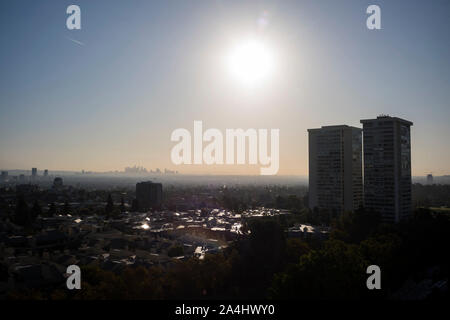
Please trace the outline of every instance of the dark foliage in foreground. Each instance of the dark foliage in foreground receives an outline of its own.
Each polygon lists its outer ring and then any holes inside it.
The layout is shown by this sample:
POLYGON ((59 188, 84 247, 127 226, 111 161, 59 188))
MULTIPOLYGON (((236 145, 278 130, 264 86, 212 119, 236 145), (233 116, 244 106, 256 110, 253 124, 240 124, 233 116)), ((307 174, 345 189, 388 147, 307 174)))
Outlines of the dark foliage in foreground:
POLYGON ((246 228, 251 231, 250 235, 237 241, 222 253, 206 256, 205 260, 191 259, 177 262, 170 268, 128 268, 117 274, 94 267, 82 267, 82 290, 72 291, 62 288, 46 292, 36 291, 11 293, 10 298, 91 299, 255 299, 261 298, 284 299, 342 299, 389 298, 409 279, 419 282, 425 278, 427 270, 434 268, 433 279, 448 279, 449 262, 448 247, 450 235, 450 224, 449 219, 433 215, 426 209, 417 210, 414 220, 397 225, 384 225, 374 220, 374 216, 361 209, 353 214, 347 214, 334 221, 330 239, 322 242, 286 238, 282 218, 276 217, 255 219, 247 222, 246 228), (368 290, 366 286, 366 268, 373 264, 379 265, 382 271, 382 290, 368 290))

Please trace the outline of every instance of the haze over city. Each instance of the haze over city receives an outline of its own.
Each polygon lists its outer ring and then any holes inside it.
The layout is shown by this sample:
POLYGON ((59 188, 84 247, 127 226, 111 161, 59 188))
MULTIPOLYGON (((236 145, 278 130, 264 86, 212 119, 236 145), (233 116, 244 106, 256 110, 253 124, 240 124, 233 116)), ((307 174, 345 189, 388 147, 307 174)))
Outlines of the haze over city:
POLYGON ((174 166, 170 160, 170 151, 174 145, 170 140, 171 132, 179 127, 193 131, 193 120, 202 120, 205 128, 217 128, 223 131, 228 128, 280 128, 280 175, 308 175, 307 129, 342 124, 361 127, 359 121, 387 113, 414 122, 411 132, 413 175, 444 175, 450 173, 450 153, 446 139, 449 135, 450 70, 448 33, 450 4, 446 1, 416 2, 377 1, 382 10, 382 30, 373 32, 365 26, 367 2, 305 1, 194 1, 172 2, 127 1, 77 1, 82 9, 82 30, 68 31, 65 25, 67 1, 15 1, 0 5, 0 17, 3 42, 0 58, 1 73, 0 78, 0 169, 47 168, 51 170, 73 170, 112 171, 136 164, 148 168, 167 168, 184 173, 207 174, 259 174, 259 166, 240 165, 222 166, 188 165, 174 166), (257 77, 233 73, 233 66, 257 59, 257 77))

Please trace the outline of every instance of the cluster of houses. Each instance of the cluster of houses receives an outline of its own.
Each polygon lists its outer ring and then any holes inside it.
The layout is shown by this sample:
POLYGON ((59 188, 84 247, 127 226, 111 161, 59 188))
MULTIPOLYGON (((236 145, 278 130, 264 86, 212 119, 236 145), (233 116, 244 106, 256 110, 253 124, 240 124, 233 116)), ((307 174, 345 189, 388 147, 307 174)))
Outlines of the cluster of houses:
POLYGON ((14 289, 64 285, 68 265, 88 266, 93 265, 109 271, 118 272, 129 266, 168 266, 176 261, 192 257, 203 259, 207 253, 212 254, 218 252, 242 235, 241 227, 243 218, 269 216, 289 213, 290 212, 273 209, 260 208, 237 214, 223 209, 201 210, 190 210, 182 212, 166 211, 142 213, 134 212, 125 212, 115 219, 107 219, 103 216, 95 215, 83 216, 59 215, 52 217, 38 217, 36 224, 40 227, 31 235, 7 220, 0 225, 0 297, 5 296, 9 291, 14 289))

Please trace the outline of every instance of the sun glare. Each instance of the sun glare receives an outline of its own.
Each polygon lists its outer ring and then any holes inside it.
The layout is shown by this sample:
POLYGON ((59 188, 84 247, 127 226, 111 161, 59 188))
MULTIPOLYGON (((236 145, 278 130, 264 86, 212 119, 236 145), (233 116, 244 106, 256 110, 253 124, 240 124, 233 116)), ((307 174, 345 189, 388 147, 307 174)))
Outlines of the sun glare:
POLYGON ((228 67, 230 72, 235 79, 244 85, 249 86, 254 86, 260 84, 269 78, 273 71, 273 67, 274 63, 272 53, 262 42, 256 40, 252 40, 241 44, 232 49, 228 57, 228 67))

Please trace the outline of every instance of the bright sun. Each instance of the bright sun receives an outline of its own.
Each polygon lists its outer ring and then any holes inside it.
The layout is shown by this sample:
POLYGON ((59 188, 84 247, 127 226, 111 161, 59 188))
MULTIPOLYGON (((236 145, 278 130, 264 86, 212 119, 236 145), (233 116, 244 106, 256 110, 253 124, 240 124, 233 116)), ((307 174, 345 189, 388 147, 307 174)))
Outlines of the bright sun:
POLYGON ((274 63, 272 53, 262 42, 255 40, 250 40, 235 47, 230 53, 228 57, 228 67, 230 72, 235 79, 244 85, 249 86, 253 86, 258 85, 267 80, 273 72, 274 63))

